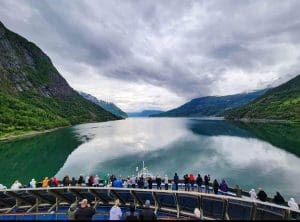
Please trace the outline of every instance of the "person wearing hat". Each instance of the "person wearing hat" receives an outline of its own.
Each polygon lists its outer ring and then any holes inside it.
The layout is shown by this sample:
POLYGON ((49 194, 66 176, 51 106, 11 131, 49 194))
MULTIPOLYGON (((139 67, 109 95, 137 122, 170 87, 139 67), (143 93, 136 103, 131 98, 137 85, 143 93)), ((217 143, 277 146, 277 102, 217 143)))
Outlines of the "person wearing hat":
POLYGON ((122 214, 122 212, 119 206, 120 204, 120 202, 118 198, 115 202, 114 206, 111 208, 110 213, 109 220, 121 220, 122 214))
POLYGON ((88 205, 88 201, 87 199, 83 199, 80 203, 80 207, 76 210, 75 215, 75 219, 80 220, 92 220, 93 215, 96 213, 94 208, 91 207, 89 203, 88 205))
POLYGON ((75 219, 75 215, 77 208, 77 202, 76 202, 72 204, 71 205, 69 209, 68 208, 67 215, 69 220, 74 220, 75 219))
POLYGON ((153 210, 153 209, 150 208, 150 201, 148 200, 146 200, 144 209, 142 211, 140 215, 140 219, 143 221, 150 221, 155 220, 157 219, 156 215, 153 210))

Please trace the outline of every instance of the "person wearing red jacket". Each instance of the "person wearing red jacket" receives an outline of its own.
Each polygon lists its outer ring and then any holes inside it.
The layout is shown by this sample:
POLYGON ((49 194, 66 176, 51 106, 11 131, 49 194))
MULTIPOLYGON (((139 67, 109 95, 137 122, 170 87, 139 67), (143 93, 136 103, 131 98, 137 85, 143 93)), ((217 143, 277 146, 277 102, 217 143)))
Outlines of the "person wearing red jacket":
POLYGON ((195 179, 192 173, 190 173, 189 177, 189 181, 191 185, 192 191, 194 191, 194 185, 195 179))

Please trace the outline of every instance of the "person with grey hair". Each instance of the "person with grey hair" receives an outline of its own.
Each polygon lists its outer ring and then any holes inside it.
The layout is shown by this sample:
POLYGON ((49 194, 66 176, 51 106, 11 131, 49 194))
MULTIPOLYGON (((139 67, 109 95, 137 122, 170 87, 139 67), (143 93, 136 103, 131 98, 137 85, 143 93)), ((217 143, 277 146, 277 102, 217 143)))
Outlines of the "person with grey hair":
POLYGON ((150 208, 150 201, 148 200, 145 201, 145 206, 143 210, 141 211, 140 218, 143 221, 152 221, 157 219, 156 215, 153 210, 153 209, 150 208))
POLYGON ((75 219, 80 220, 92 220, 93 215, 96 213, 94 208, 92 208, 88 202, 88 200, 87 199, 83 199, 80 203, 80 207, 76 210, 75 215, 75 219))
POLYGON ((121 220, 122 214, 122 212, 119 206, 120 204, 120 202, 118 198, 116 201, 115 199, 115 203, 113 207, 111 208, 110 213, 109 220, 121 220))

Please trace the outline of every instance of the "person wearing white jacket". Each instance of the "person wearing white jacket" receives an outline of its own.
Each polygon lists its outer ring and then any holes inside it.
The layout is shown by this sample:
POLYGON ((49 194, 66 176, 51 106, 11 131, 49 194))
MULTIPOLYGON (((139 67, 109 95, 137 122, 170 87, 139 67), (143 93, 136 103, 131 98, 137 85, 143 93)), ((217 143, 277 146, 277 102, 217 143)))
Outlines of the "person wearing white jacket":
POLYGON ((36 183, 35 179, 32 179, 30 182, 30 187, 32 188, 36 188, 36 183))
POLYGON ((19 189, 23 186, 22 185, 18 180, 16 180, 11 187, 11 189, 15 189, 13 190, 19 189))
POLYGON ((168 190, 168 177, 166 174, 164 178, 165 190, 168 190))
POLYGON ((255 191, 255 189, 251 189, 249 193, 250 195, 251 200, 257 200, 257 195, 255 191))
MULTIPOLYGON (((295 198, 290 198, 290 200, 288 202, 288 206, 289 206, 291 210, 299 210, 299 208, 298 203, 293 199, 295 198)), ((292 211, 291 214, 292 218, 296 219, 297 217, 297 213, 292 211)))

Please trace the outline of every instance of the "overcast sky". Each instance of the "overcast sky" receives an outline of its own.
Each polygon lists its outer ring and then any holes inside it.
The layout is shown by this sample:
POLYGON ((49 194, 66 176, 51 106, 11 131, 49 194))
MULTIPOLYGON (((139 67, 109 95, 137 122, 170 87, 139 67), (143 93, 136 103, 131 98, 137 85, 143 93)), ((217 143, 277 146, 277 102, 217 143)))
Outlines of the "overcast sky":
POLYGON ((10 29, 22 35, 39 46, 50 58, 59 71, 74 89, 89 93, 101 99, 113 102, 126 111, 139 111, 145 109, 168 109, 173 108, 193 98, 210 95, 225 95, 261 89, 268 86, 274 86, 286 81, 300 73, 300 1, 282 0, 263 1, 259 0, 205 1, 173 1, 169 0, 147 1, 116 1, 50 0, 30 1, 0 0, 0 20, 10 29))

